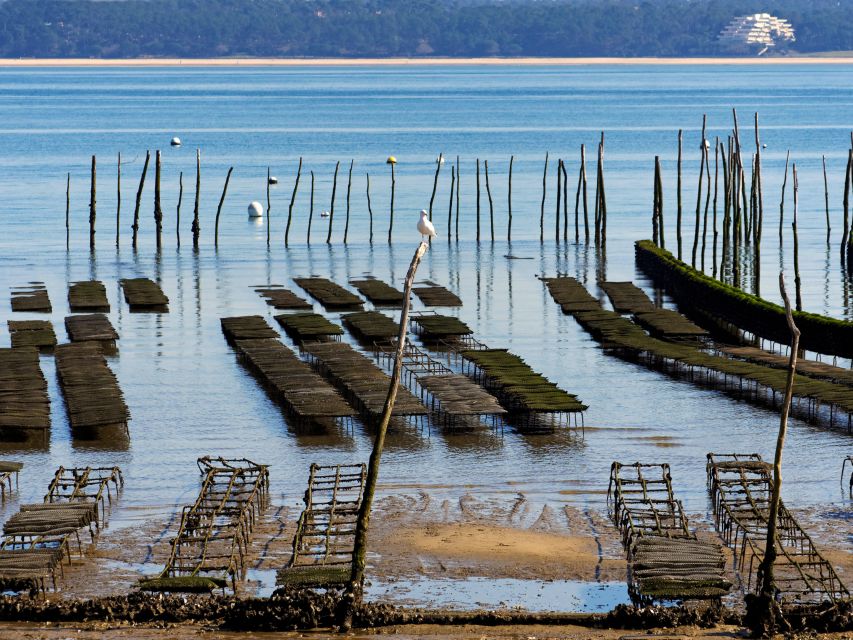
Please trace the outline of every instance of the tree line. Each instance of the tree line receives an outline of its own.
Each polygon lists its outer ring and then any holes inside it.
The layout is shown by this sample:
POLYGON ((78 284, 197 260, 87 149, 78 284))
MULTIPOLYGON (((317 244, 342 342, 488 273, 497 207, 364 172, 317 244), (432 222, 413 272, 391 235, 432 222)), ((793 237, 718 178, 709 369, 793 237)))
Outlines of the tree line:
POLYGON ((8 0, 0 4, 0 57, 83 57, 90 58, 268 56, 281 57, 506 56, 697 56, 722 54, 716 35, 735 15, 766 11, 792 21, 798 39, 790 48, 800 52, 853 50, 853 2, 830 0, 668 0, 545 0, 526 2, 451 0, 440 2, 426 0, 8 0))

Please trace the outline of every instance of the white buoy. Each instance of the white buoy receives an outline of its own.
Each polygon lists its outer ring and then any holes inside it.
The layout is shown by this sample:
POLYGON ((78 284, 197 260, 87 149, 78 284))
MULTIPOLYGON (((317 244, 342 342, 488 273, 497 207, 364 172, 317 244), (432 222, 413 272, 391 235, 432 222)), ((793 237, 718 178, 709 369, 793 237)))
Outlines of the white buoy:
POLYGON ((261 218, 263 215, 263 209, 261 204, 256 201, 252 201, 248 207, 248 216, 251 218, 261 218))
POLYGON ((762 148, 767 148, 767 144, 765 143, 763 143, 762 146, 762 148))
POLYGON ((179 137, 173 137, 170 142, 171 146, 181 146, 181 141, 179 137))
POLYGON ((445 159, 443 156, 439 156, 436 161, 438 164, 443 165, 445 164, 445 159))
POLYGON ((323 218, 327 218, 330 216, 330 212, 325 210, 321 212, 320 217, 323 218))
POLYGON ((273 185, 278 184, 278 178, 274 176, 270 176, 268 180, 269 185, 273 185))

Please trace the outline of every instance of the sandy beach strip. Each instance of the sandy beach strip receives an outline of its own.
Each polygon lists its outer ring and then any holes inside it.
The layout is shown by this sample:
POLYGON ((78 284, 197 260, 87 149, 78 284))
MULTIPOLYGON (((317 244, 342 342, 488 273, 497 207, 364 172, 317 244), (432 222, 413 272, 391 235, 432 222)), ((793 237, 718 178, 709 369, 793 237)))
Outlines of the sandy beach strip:
POLYGON ((671 66, 688 65, 729 65, 733 66, 752 65, 770 66, 789 65, 853 65, 853 54, 849 57, 829 56, 749 58, 698 57, 694 58, 656 58, 652 57, 620 58, 597 57, 583 58, 542 58, 530 57, 508 58, 384 58, 380 59, 362 58, 197 58, 191 59, 161 58, 107 59, 68 58, 52 59, 21 58, 17 59, 0 59, 0 67, 241 67, 282 67, 439 66, 583 66, 606 65, 632 66, 639 65, 671 66))

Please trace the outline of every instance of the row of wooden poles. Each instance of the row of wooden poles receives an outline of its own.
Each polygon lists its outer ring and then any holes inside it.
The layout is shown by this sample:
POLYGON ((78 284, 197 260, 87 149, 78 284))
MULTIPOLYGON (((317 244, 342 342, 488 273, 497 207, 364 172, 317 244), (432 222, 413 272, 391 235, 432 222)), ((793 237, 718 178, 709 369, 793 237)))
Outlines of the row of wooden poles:
MULTIPOLYGON (((763 234, 764 202, 760 133, 758 113, 754 114, 754 136, 755 150, 752 154, 750 173, 745 170, 737 113, 733 108, 733 128, 725 143, 717 136, 714 143, 714 177, 711 181, 710 143, 706 137, 707 117, 703 116, 700 159, 690 264, 704 272, 709 216, 712 210, 712 275, 723 280, 726 276, 724 265, 730 261, 733 285, 740 284, 740 256, 744 247, 751 248, 756 291, 758 295, 761 243, 763 234), (718 201, 722 197, 722 250, 718 269, 718 201), (722 175, 722 192, 719 184, 722 175)), ((853 133, 851 133, 851 146, 848 152, 843 195, 843 218, 840 251, 842 264, 849 269, 853 266, 853 230, 849 213, 849 199, 853 177, 853 133)), ((655 155, 652 216, 652 232, 654 243, 666 249, 665 240, 663 182, 660 157, 655 155)), ((799 195, 796 162, 791 167, 793 194, 792 234, 797 310, 802 309, 798 253, 799 243, 797 226, 799 195)), ((682 170, 683 132, 678 130, 677 176, 676 249, 678 259, 684 259, 683 234, 682 170)), ((790 159, 788 150, 779 206, 779 244, 784 242, 784 214, 790 159)), ((831 242, 830 202, 825 155, 822 159, 824 185, 827 244, 831 242)))
MULTIPOLYGON (((580 242, 582 226, 584 242, 591 240, 585 145, 582 144, 574 203, 574 240, 580 242)), ((604 132, 599 142, 594 196, 593 235, 596 245, 606 242, 607 212, 604 176, 604 132)), ((568 241, 570 232, 567 162, 558 158, 556 176, 555 240, 568 241)), ((495 208, 490 182, 488 161, 476 158, 476 241, 482 240, 481 197, 481 164, 489 210, 489 238, 495 240, 495 208)), ((446 237, 450 242, 453 228, 457 241, 459 237, 461 169, 460 157, 456 156, 455 165, 451 165, 446 237)), ((162 249, 163 213, 161 199, 161 152, 157 149, 155 157, 154 217, 157 249, 162 249)), ((97 207, 97 158, 93 155, 91 159, 89 213, 89 235, 90 249, 95 250, 97 207)), ((151 157, 149 150, 146 155, 136 194, 132 226, 132 247, 138 247, 140 211, 143 191, 151 157)), ((201 230, 199 211, 201 179, 201 152, 197 149, 194 208, 191 228, 194 248, 198 249, 201 230)), ((301 181, 303 161, 300 157, 288 208, 284 239, 285 246, 289 246, 295 204, 301 181)), ((545 153, 540 211, 540 242, 545 240, 545 213, 548 191, 549 153, 545 153)), ((340 160, 334 170, 326 243, 331 245, 332 239, 340 160)), ((349 162, 346 196, 346 214, 342 242, 348 243, 354 161, 349 162)), ((507 178, 507 241, 512 240, 512 176, 514 156, 510 156, 507 178)), ((392 240, 396 187, 395 159, 389 158, 391 173, 388 242, 392 240)), ((227 172, 214 223, 214 245, 218 247, 220 217, 233 170, 231 166, 227 172)), ((435 201, 444 158, 442 153, 437 160, 428 211, 430 221, 437 210, 435 201)), ((120 242, 121 220, 121 153, 119 153, 117 166, 116 247, 120 242)), ((310 194, 306 242, 310 244, 315 205, 315 174, 310 170, 310 194)), ((183 171, 179 176, 179 192, 176 213, 177 246, 181 245, 181 209, 183 194, 183 171)), ((266 187, 266 210, 267 244, 271 242, 271 222, 270 171, 268 167, 266 187)), ((373 211, 370 187, 370 174, 366 173, 366 201, 369 217, 369 241, 373 242, 373 211)), ((66 187, 66 244, 70 249, 70 172, 66 187)))

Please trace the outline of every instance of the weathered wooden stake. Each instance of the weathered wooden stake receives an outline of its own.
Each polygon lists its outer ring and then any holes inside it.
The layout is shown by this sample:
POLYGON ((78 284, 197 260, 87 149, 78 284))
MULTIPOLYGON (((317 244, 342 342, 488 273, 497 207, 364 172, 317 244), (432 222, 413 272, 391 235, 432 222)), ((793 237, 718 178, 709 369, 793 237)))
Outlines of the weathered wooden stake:
POLYGON ((789 299, 785 287, 784 274, 780 271, 779 280, 780 291, 784 302, 786 318, 791 337, 791 343, 785 391, 775 452, 773 471, 773 482, 770 500, 765 551, 759 570, 761 578, 760 598, 754 604, 760 608, 760 616, 764 622, 762 634, 769 638, 776 634, 778 624, 782 619, 782 611, 776 600, 776 587, 774 577, 774 565, 777 555, 777 529, 782 481, 782 460, 787 428, 788 419, 790 412, 800 339, 800 331, 795 323, 789 299))
POLYGON ((309 217, 307 231, 307 236, 306 241, 309 246, 310 244, 311 229, 312 225, 314 208, 315 178, 313 171, 311 171, 310 203, 309 206, 309 217))
POLYGON ((512 154, 509 162, 508 183, 508 193, 507 197, 508 211, 508 217, 507 240, 511 242, 512 214, 512 170, 514 158, 512 154))
POLYGON ((451 164, 451 183, 450 187, 447 224, 447 231, 446 235, 449 244, 451 241, 452 215, 453 211, 454 193, 456 177, 455 166, 451 164))
POLYGON ((429 207, 428 211, 430 222, 433 218, 433 206, 436 195, 437 189, 437 185, 442 164, 443 164, 443 153, 440 154, 436 162, 436 167, 434 177, 434 181, 431 195, 429 203, 429 207))
POLYGON ((89 217, 90 229, 90 250, 95 250, 95 234, 96 212, 96 156, 93 154, 91 162, 90 185, 90 201, 89 205, 90 213, 89 217))
POLYGON ((370 182, 369 171, 366 175, 366 190, 367 202, 369 217, 369 243, 372 244, 373 242, 373 216, 371 200, 370 193, 370 182))
POLYGON ((662 180, 662 167, 658 158, 657 165, 657 182, 658 214, 658 220, 660 239, 660 245, 664 250, 666 247, 665 234, 664 211, 663 178, 662 180))
POLYGON ((700 221, 702 189, 705 169, 705 143, 706 115, 703 113, 703 121, 700 148, 700 167, 698 183, 695 216, 694 237, 693 241, 691 259, 691 265, 695 270, 696 266, 696 260, 699 241, 700 221))
POLYGON ((481 206, 480 208, 481 201, 480 178, 480 161, 478 157, 476 160, 476 242, 480 241, 480 216, 481 206))
POLYGON ((225 198, 233 169, 233 165, 228 171, 219 203, 217 209, 215 221, 215 248, 218 248, 218 234, 220 215, 225 198))
POLYGON ((716 278, 717 272, 717 257, 718 235, 717 217, 718 205, 719 175, 719 169, 720 143, 719 137, 715 137, 715 159, 714 182, 713 211, 713 238, 712 261, 712 277, 716 278))
MULTIPOLYGON (((199 213, 200 197, 200 149, 197 149, 197 165, 194 206, 194 213, 192 225, 193 241, 194 249, 198 249, 199 245, 200 227, 199 213)), ((137 197, 137 210, 138 206, 139 197, 141 194, 141 184, 140 191, 137 197)), ((136 228, 134 226, 134 246, 135 248, 136 228)), ((147 156, 146 158, 146 167, 147 165, 147 156)), ((144 171, 143 173, 143 182, 144 180, 144 171)))
POLYGON ((137 191, 132 228, 132 245, 133 249, 137 249, 137 243, 139 224, 139 214, 141 203, 141 199, 150 159, 150 151, 146 151, 146 157, 137 191))
POLYGON ((348 173, 348 178, 346 200, 346 209, 345 228, 343 242, 347 245, 351 205, 351 196, 352 174, 354 161, 352 158, 351 161, 348 173))
MULTIPOLYGON (((457 154, 456 163, 456 200, 455 223, 455 237, 458 242, 459 236, 460 201, 460 187, 461 183, 460 162, 459 156, 457 154)), ((450 232, 448 228, 448 236, 450 232)))
MULTIPOLYGON (((337 183, 337 179, 340 162, 337 161, 334 173, 330 209, 329 221, 326 242, 326 244, 330 244, 333 229, 333 225, 337 183)), ((389 229, 389 243, 390 241, 390 227, 389 229)), ((392 163, 392 171, 394 166, 392 163)))
POLYGON ((484 159, 484 169, 486 190, 489 203, 490 223, 490 234, 491 240, 493 243, 495 239, 494 230, 494 208, 492 196, 490 189, 488 166, 488 161, 484 159))
POLYGON ((587 179, 585 157, 585 145, 581 144, 581 167, 583 203, 584 224, 585 232, 585 241, 588 245, 590 239, 588 209, 588 202, 587 179))
POLYGON ((411 292, 417 268, 428 247, 427 243, 421 242, 414 254, 406 277, 403 301, 393 369, 391 378, 376 436, 369 460, 362 499, 359 507, 353 546, 353 556, 351 576, 347 590, 348 602, 341 625, 345 630, 351 627, 353 607, 361 602, 363 594, 364 573, 366 564, 367 539, 373 500, 378 479, 385 438, 390 421, 401 377, 403 356, 406 339, 411 292))
POLYGON ((798 209, 798 181, 797 177, 796 162, 792 167, 793 191, 793 221, 792 225, 793 231, 793 256, 795 277, 796 311, 802 311, 801 282, 799 271, 798 248, 798 229, 797 225, 798 209))
POLYGON ((116 246, 118 247, 120 243, 120 221, 121 199, 121 152, 118 152, 117 167, 117 188, 116 195, 117 193, 116 208, 116 246))
POLYGON ((568 243, 568 195, 567 184, 568 180, 566 162, 562 162, 563 204, 563 241, 568 243))
POLYGON ((158 253, 162 247, 162 223, 163 215, 161 205, 161 191, 160 187, 161 183, 161 154, 160 149, 156 150, 155 171, 155 186, 154 209, 154 215, 156 238, 156 246, 158 253))
POLYGON ((66 196, 66 212, 65 216, 66 238, 66 249, 69 250, 70 248, 70 173, 71 172, 67 173, 66 196))
POLYGON ((710 167, 709 144, 703 144, 706 185, 707 183, 705 198, 702 231, 701 252, 700 257, 701 269, 704 273, 705 265, 705 258, 706 240, 711 193, 710 167))
POLYGON ((579 207, 582 184, 582 168, 579 166, 575 201, 574 216, 575 238, 575 242, 579 243, 579 207))
MULTIPOLYGON (((763 190, 761 166, 761 147, 759 135, 759 125, 758 112, 754 113, 754 124, 756 151, 755 179, 756 183, 757 227, 755 234, 755 241, 756 251, 759 251, 762 237, 763 225, 763 190)), ((757 264, 760 264, 760 259, 757 258, 757 264)))
POLYGON ((779 235, 780 246, 782 245, 784 236, 783 232, 784 210, 785 195, 787 183, 790 154, 790 150, 788 150, 786 154, 786 159, 784 176, 782 185, 780 205, 779 235))
POLYGON ((544 163, 542 185, 542 194, 540 212, 540 242, 544 242, 544 209, 546 197, 547 184, 546 183, 547 178, 548 158, 549 156, 547 151, 544 163))
POLYGON ((291 227, 293 210, 297 194, 299 184, 301 176, 301 172, 303 159, 300 156, 298 165, 297 174, 292 192, 288 209, 288 215, 285 234, 285 246, 287 247, 289 243, 289 232, 291 227))
POLYGON ((659 169, 659 156, 655 156, 655 167, 653 181, 653 196, 652 219, 652 240, 655 245, 660 246, 659 236, 658 213, 658 187, 659 169))
POLYGON ((558 158, 558 162, 556 174, 557 182, 556 188, 557 194, 556 200, 555 223, 555 242, 559 242, 560 230, 560 212, 562 201, 562 172, 563 164, 562 159, 558 158))
POLYGON ((388 234, 388 243, 390 244, 392 239, 392 235, 394 215, 395 189, 396 180, 395 177, 395 162, 391 162, 391 189, 390 212, 388 234))
POLYGON ((683 136, 683 131, 679 128, 678 135, 677 175, 677 217, 676 224, 677 246, 677 259, 682 260, 682 158, 683 136))
POLYGON ((599 191, 600 205, 599 204, 601 227, 601 242, 606 244, 607 222, 607 215, 606 192, 605 182, 604 161, 605 135, 602 130, 599 148, 598 173, 599 173, 598 180, 600 187, 599 191))
POLYGON ((270 187, 270 167, 268 166, 267 170, 266 191, 267 203, 266 218, 267 240, 267 247, 270 247, 271 224, 270 217, 271 206, 270 187))
POLYGON ((180 232, 180 213, 182 201, 183 190, 183 186, 182 177, 183 173, 182 170, 179 174, 179 197, 177 202, 176 213, 176 240, 177 246, 179 249, 181 245, 180 232))
POLYGON ((845 181, 843 200, 843 223, 842 246, 842 252, 845 246, 848 242, 848 238, 850 234, 849 219, 849 194, 853 177, 853 145, 848 152, 848 159, 846 168, 845 181))

